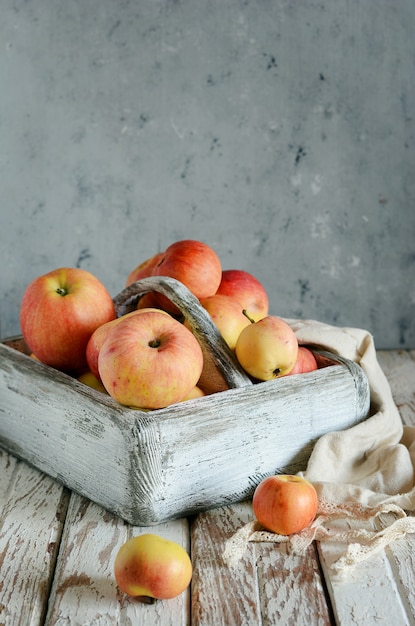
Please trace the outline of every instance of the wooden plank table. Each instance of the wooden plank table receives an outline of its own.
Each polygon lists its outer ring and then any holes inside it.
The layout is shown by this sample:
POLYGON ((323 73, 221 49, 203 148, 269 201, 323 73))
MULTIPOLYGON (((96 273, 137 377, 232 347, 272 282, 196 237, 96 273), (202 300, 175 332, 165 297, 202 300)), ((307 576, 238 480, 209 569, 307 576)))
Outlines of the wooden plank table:
MULTIPOLYGON (((199 514, 191 518, 172 521, 151 528, 133 527, 86 499, 70 491, 40 472, 0 450, 0 626, 84 626, 135 625, 249 626, 276 624, 301 626, 339 624, 402 626, 415 624, 415 535, 408 535, 355 569, 345 582, 332 579, 329 567, 345 547, 332 543, 314 542, 301 557, 288 553, 284 544, 250 543, 236 571, 230 571, 221 559, 226 540, 245 523, 252 519, 251 502, 245 502, 199 514), (191 554, 194 570, 192 582, 188 590, 173 600, 144 603, 127 597, 118 590, 113 575, 113 563, 117 550, 130 536, 149 531, 155 532, 182 544, 191 554)), ((415 426, 415 351, 378 351, 378 359, 389 380, 404 423, 415 426)))

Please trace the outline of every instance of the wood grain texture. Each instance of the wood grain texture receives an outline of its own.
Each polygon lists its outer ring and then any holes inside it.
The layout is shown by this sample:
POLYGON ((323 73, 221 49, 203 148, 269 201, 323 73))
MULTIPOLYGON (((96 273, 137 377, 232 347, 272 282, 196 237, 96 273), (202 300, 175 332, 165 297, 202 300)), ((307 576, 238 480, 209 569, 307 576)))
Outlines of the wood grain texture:
POLYGON ((369 407, 369 390, 366 377, 356 364, 331 355, 333 365, 312 372, 228 390, 154 411, 144 412, 123 407, 107 396, 91 389, 69 376, 35 361, 0 342, 0 438, 2 447, 133 524, 145 526, 247 498, 266 474, 278 472, 295 472, 304 468, 316 439, 326 432, 348 428, 366 417, 369 407))
MULTIPOLYGON (((303 557, 288 553, 283 545, 250 543, 236 571, 228 569, 221 557, 227 539, 252 518, 251 502, 241 502, 199 513, 194 516, 146 527, 132 526, 85 498, 73 493, 68 504, 68 492, 61 485, 5 452, 0 450, 0 624, 6 626, 137 626, 157 624, 176 626, 262 626, 274 624, 357 626, 412 626, 415 622, 415 536, 408 536, 395 542, 378 555, 357 567, 347 580, 333 578, 329 565, 345 551, 341 544, 320 544, 317 552, 312 545, 303 557), (117 549, 129 536, 151 530, 181 543, 191 554, 194 570, 191 586, 184 595, 169 601, 143 604, 122 594, 116 587, 112 569, 117 549)), ((379 354, 379 360, 391 384, 393 394, 408 424, 414 424, 412 371, 415 353, 396 352, 379 354)))
POLYGON ((399 410, 403 423, 407 425, 415 426, 415 350, 409 351, 377 351, 378 360, 382 368, 386 375, 391 388, 394 400, 399 410))
POLYGON ((194 570, 192 582, 192 626, 255 626, 262 623, 259 603, 255 565, 251 545, 235 570, 229 570, 222 558, 225 542, 242 526, 252 519, 252 511, 248 503, 241 503, 227 507, 219 508, 196 516, 191 525, 192 547, 192 559, 194 570))
POLYGON ((195 569, 192 585, 192 626, 240 626, 268 626, 275 624, 298 626, 320 625, 326 626, 331 623, 320 570, 314 546, 310 547, 304 556, 289 554, 284 546, 267 543, 248 543, 243 557, 238 563, 237 569, 229 569, 222 559, 225 542, 245 524, 253 519, 252 504, 248 501, 239 504, 220 508, 196 516, 192 523, 192 557, 195 569))
POLYGON ((312 624, 318 626, 327 626, 331 623, 330 614, 324 589, 324 585, 314 544, 310 546, 305 554, 297 555, 289 552, 284 544, 277 545, 264 543, 255 545, 254 551, 256 558, 256 564, 262 620, 262 626, 269 626, 276 624, 291 626, 307 626, 312 624))
MULTIPOLYGON (((318 547, 321 563, 326 580, 337 624, 344 626, 374 626, 379 624, 408 626, 413 623, 413 618, 405 609, 406 600, 398 580, 392 571, 386 551, 372 557, 361 564, 356 565, 344 580, 333 577, 330 567, 345 551, 347 545, 340 543, 319 542, 318 547)), ((370 525, 358 522, 359 528, 371 529, 370 525)), ((353 523, 349 523, 349 527, 353 527, 353 523)))
MULTIPOLYGON (((380 624, 410 626, 415 625, 415 537, 411 534, 395 542, 379 554, 357 566, 345 581, 334 578, 329 566, 344 553, 345 545, 322 542, 318 544, 320 558, 330 595, 337 624, 347 626, 357 625, 376 626, 380 624)), ((404 423, 411 426, 415 426, 415 351, 378 351, 377 357, 391 387, 392 393, 404 423)), ((368 522, 365 527, 374 530, 368 522)))
POLYGON ((113 566, 116 554, 123 543, 129 538, 145 532, 153 532, 181 544, 188 552, 190 548, 188 525, 185 519, 160 525, 156 528, 136 528, 127 525, 119 518, 107 512, 81 496, 73 494, 70 502, 57 565, 57 572, 51 592, 50 608, 44 626, 78 626, 83 623, 92 626, 147 626, 151 624, 162 624, 168 626, 188 625, 189 618, 190 588, 176 598, 166 601, 159 600, 153 603, 148 603, 127 596, 118 589, 113 572, 113 566))
MULTIPOLYGON (((415 350, 410 351, 381 351, 377 352, 378 360, 388 379, 395 402, 400 412, 403 423, 408 426, 415 427, 415 350)), ((415 624, 415 535, 408 535, 403 539, 399 540, 390 545, 386 551, 401 600, 407 615, 408 624, 415 624)))
POLYGON ((9 626, 37 626, 43 623, 58 548, 69 495, 67 491, 47 476, 19 461, 0 450, 0 624, 9 626))

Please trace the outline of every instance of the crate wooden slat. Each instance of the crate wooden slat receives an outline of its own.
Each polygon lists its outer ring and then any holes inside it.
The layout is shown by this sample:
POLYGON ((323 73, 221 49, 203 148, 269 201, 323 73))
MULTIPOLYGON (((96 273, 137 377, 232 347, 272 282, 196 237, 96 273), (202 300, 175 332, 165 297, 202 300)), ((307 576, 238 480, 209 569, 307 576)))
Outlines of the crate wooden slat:
POLYGON ((245 553, 235 569, 230 570, 224 565, 222 556, 227 540, 246 523, 254 519, 251 503, 247 501, 200 514, 194 520, 191 528, 193 545, 192 556, 194 571, 192 581, 192 623, 196 626, 209 626, 213 624, 243 624, 251 626, 260 626, 264 624, 280 624, 296 626, 316 625, 329 626, 331 622, 320 572, 315 546, 311 545, 303 555, 289 554, 285 544, 279 545, 272 543, 248 543, 245 553))
POLYGON ((1 571, 0 594, 0 624, 12 624, 16 626, 37 626, 44 622, 48 598, 69 498, 69 492, 47 476, 22 463, 0 450, 0 565, 1 571))
POLYGON ((156 411, 144 412, 122 407, 112 400, 64 374, 34 361, 29 357, 3 344, 0 348, 0 444, 7 450, 134 524, 145 525, 246 498, 264 475, 278 471, 297 471, 305 466, 315 438, 330 430, 346 428, 363 419, 368 411, 368 395, 364 397, 365 385, 358 372, 342 364, 305 374, 213 394, 156 411))
POLYGON ((206 313, 184 286, 165 278, 156 282, 144 279, 117 298, 117 308, 124 312, 137 295, 155 288, 170 296, 174 302, 185 303, 183 310, 193 326, 206 354, 213 356, 208 378, 213 382, 219 374, 220 384, 232 388, 154 411, 142 411, 123 407, 109 397, 86 386, 68 375, 41 364, 18 350, 19 342, 0 342, 0 446, 134 525, 146 526, 248 498, 265 475, 277 472, 295 472, 304 469, 315 440, 326 432, 347 428, 366 418, 370 403, 369 384, 361 368, 353 362, 321 352, 316 353, 322 368, 314 372, 253 384, 237 366, 235 359, 206 313))

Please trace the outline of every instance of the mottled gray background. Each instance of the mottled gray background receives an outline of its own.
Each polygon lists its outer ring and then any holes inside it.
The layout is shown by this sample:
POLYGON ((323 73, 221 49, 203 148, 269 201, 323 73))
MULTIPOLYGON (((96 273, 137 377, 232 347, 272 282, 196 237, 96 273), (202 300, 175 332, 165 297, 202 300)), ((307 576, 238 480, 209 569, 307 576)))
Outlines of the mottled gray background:
POLYGON ((357 326, 371 331, 379 348, 415 347, 415 206, 414 112, 415 100, 414 0, 310 2, 306 0, 36 0, 2 0, 0 28, 0 177, 1 199, 0 238, 2 261, 0 292, 0 331, 3 338, 20 332, 18 315, 23 289, 35 277, 61 265, 79 266, 95 273, 115 296, 124 286, 127 275, 138 263, 180 238, 204 240, 218 252, 224 268, 244 268, 258 277, 270 292, 271 313, 291 317, 312 318, 338 325, 357 326))

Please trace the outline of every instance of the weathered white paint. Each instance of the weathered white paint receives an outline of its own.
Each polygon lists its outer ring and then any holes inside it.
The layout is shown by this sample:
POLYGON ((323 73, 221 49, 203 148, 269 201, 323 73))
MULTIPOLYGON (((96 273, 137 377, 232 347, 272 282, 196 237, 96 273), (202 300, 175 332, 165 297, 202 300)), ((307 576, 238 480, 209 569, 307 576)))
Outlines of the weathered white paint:
MULTIPOLYGON (((178 626, 262 626, 274 624, 301 626, 346 626, 413 625, 415 621, 415 591, 414 538, 408 536, 394 543, 385 551, 359 566, 347 580, 333 579, 329 566, 342 548, 333 544, 321 545, 318 552, 311 545, 304 558, 287 553, 284 545, 250 543, 236 571, 229 571, 220 559, 226 540, 252 518, 251 502, 242 502, 200 513, 188 519, 175 520, 149 527, 134 527, 77 494, 70 494, 57 483, 4 451, 0 451, 0 624, 8 626, 124 626, 156 624, 178 626), (172 601, 143 604, 128 598, 116 588, 113 573, 113 562, 117 548, 127 537, 150 530, 182 543, 191 554, 194 572, 190 590, 172 601), (328 597, 323 590, 326 585, 330 592, 328 597)), ((404 409, 407 425, 415 425, 413 374, 415 352, 379 353, 379 360, 388 377, 397 405, 404 409)))
POLYGON ((65 515, 69 493, 60 485, 48 477, 0 450, 0 624, 7 626, 36 626, 43 623, 50 586, 53 576, 56 556, 59 548, 60 536, 65 515))
POLYGON ((71 501, 63 535, 58 567, 51 592, 50 608, 44 626, 77 626, 82 623, 91 626, 123 625, 146 626, 157 623, 169 626, 187 625, 189 621, 189 607, 190 589, 170 601, 159 601, 154 604, 148 604, 128 597, 117 588, 114 575, 113 566, 118 549, 129 537, 148 532, 153 532, 181 544, 188 552, 190 548, 190 538, 187 520, 183 519, 147 528, 135 528, 127 525, 119 518, 107 512, 93 503, 78 495, 73 495, 71 501))
MULTIPOLYGON (((2 394, 0 409, 0 443, 8 451, 28 461, 75 491, 89 498, 132 523, 144 526, 249 497, 264 475, 277 472, 294 472, 304 469, 316 437, 330 431, 349 427, 367 417, 369 406, 369 387, 364 373, 355 363, 324 353, 316 355, 322 367, 317 371, 254 384, 237 368, 235 359, 205 311, 183 285, 179 285, 185 310, 204 351, 206 363, 210 362, 208 381, 216 380, 234 388, 155 411, 141 411, 122 407, 108 396, 95 391, 66 375, 37 362, 6 345, 0 345, 0 390, 2 394)), ((161 282, 147 279, 146 288, 177 289, 176 281, 165 279, 161 282)), ((127 290, 127 305, 132 293, 127 290)))

